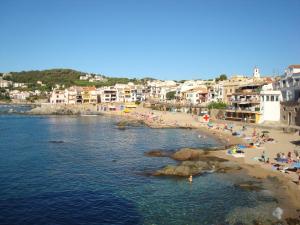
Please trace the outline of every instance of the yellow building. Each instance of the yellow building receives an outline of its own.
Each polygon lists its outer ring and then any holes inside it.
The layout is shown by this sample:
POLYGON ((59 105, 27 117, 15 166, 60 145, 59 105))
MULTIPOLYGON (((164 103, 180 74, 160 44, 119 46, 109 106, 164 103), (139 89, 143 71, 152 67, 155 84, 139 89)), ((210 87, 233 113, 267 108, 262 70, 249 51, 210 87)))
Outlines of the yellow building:
POLYGON ((83 87, 82 91, 81 95, 82 93, 82 102, 85 103, 96 104, 97 102, 97 97, 96 88, 93 86, 89 87, 83 87))

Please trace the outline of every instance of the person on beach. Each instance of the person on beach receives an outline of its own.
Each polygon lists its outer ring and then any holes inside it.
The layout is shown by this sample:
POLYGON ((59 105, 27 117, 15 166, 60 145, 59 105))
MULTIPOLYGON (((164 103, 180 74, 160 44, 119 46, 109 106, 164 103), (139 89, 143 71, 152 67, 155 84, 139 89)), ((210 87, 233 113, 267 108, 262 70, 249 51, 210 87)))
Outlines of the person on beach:
POLYGON ((191 174, 188 179, 191 184, 193 180, 192 175, 191 174))
POLYGON ((264 150, 261 157, 263 162, 266 162, 265 152, 264 150))
POLYGON ((256 128, 254 128, 252 136, 255 137, 256 135, 256 128))

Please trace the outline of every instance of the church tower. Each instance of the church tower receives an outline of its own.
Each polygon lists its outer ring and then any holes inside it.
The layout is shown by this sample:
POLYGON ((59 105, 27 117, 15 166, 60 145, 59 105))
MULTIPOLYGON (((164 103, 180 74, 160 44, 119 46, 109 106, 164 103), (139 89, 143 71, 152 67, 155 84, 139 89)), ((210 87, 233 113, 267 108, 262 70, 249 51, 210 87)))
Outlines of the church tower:
POLYGON ((255 67, 253 71, 253 78, 260 78, 260 74, 259 69, 258 67, 255 67))

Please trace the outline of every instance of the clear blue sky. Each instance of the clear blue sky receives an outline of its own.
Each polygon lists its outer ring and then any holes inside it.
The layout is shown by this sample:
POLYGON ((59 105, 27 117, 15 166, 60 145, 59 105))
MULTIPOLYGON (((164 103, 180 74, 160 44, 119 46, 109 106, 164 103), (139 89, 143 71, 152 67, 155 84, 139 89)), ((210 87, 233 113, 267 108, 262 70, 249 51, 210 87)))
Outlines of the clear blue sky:
POLYGON ((281 72, 290 64, 300 64, 300 0, 143 0, 0 0, 0 68, 1 72, 55 68, 71 68, 87 72, 101 73, 106 75, 136 77, 150 76, 162 79, 205 79, 214 77, 222 73, 230 74, 245 74, 250 75, 254 66, 259 66, 262 74, 273 74, 274 71, 281 72))

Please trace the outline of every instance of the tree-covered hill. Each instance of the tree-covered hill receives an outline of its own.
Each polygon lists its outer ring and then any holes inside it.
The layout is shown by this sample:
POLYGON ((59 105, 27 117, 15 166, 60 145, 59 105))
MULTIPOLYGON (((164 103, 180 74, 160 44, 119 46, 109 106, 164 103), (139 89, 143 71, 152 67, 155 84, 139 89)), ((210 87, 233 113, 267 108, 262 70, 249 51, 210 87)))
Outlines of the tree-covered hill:
POLYGON ((41 71, 37 70, 31 71, 11 72, 11 77, 9 77, 5 78, 14 82, 25 83, 35 85, 37 84, 37 81, 41 81, 48 87, 53 87, 57 84, 61 85, 65 85, 67 87, 72 85, 75 84, 75 81, 78 80, 81 75, 84 75, 84 73, 77 71, 69 69, 53 69, 49 70, 43 70, 41 71))
POLYGON ((28 71, 14 72, 10 72, 11 76, 8 76, 4 79, 10 80, 14 82, 23 83, 27 84, 29 89, 50 90, 57 85, 59 85, 62 87, 69 87, 73 85, 82 86, 94 86, 98 87, 105 86, 111 86, 117 83, 121 83, 125 84, 129 82, 132 82, 136 84, 140 84, 143 83, 143 80, 126 78, 112 77, 105 77, 105 81, 100 81, 90 82, 87 80, 79 80, 80 76, 87 74, 82 72, 70 69, 51 69, 49 70, 43 70, 39 71, 39 70, 28 71), (37 84, 37 81, 41 81, 45 86, 40 86, 42 85, 37 84))

